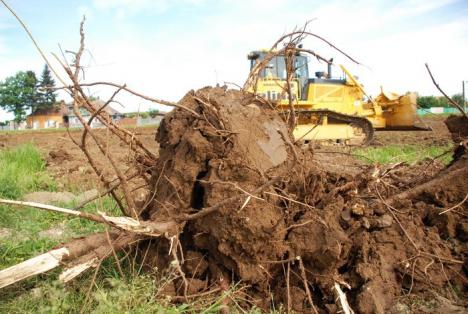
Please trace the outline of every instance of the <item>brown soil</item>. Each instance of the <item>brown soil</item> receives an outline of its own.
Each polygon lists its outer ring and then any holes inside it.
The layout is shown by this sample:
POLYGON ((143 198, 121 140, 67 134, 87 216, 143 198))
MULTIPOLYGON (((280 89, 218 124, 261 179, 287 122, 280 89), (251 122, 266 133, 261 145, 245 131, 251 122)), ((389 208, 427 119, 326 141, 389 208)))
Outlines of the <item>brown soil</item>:
POLYGON ((420 118, 420 120, 417 125, 424 128, 430 128, 430 131, 379 131, 375 132, 374 139, 371 145, 381 146, 384 145, 404 145, 408 144, 413 145, 420 145, 425 146, 430 145, 443 146, 451 143, 450 132, 444 123, 445 118, 432 115, 427 115, 420 118))
MULTIPOLYGON (((71 140, 67 132, 53 131, 48 132, 44 130, 43 131, 33 132, 28 131, 22 132, 0 133, 0 141, 3 145, 3 149, 11 148, 21 144, 32 143, 40 150, 47 163, 47 168, 62 189, 71 190, 81 192, 91 189, 100 187, 98 178, 92 169, 82 151, 71 140)), ((122 144, 115 136, 104 130, 95 130, 96 134, 101 138, 105 138, 106 148, 116 161, 122 168, 123 172, 133 166, 132 154, 128 146, 122 144)), ((136 136, 157 155, 158 147, 154 140, 154 136, 155 132, 154 128, 141 128, 135 129, 131 128, 135 131, 136 136)), ((98 166, 103 167, 107 176, 112 176, 112 171, 110 165, 103 156, 99 154, 97 147, 93 144, 91 139, 88 140, 91 155, 98 160, 98 166)), ((71 135, 75 140, 81 141, 81 132, 72 130, 71 135)))
MULTIPOLYGON (((305 279, 315 305, 320 312, 336 308, 334 284, 349 285, 347 293, 351 306, 360 313, 385 313, 395 308, 397 299, 406 294, 421 295, 429 288, 444 294, 449 283, 462 289, 466 283, 465 272, 466 204, 460 204, 440 216, 443 210, 458 204, 467 194, 468 167, 461 160, 447 170, 435 163, 420 164, 413 167, 404 165, 375 169, 362 170, 354 175, 325 169, 315 161, 313 150, 295 148, 287 136, 282 136, 285 126, 275 111, 247 95, 231 90, 206 88, 186 95, 180 103, 204 116, 197 119, 187 111, 177 109, 165 117, 156 137, 160 145, 160 156, 152 170, 152 192, 143 218, 157 221, 199 212, 220 203, 224 205, 211 214, 186 222, 180 239, 183 250, 204 266, 203 271, 193 272, 193 263, 182 264, 182 268, 196 280, 196 287, 221 285, 220 281, 241 282, 249 285, 249 301, 264 309, 282 303, 299 312, 311 312, 304 283, 305 279), (252 197, 250 193, 276 177, 282 178, 252 197), (306 279, 302 274, 303 262, 306 279), (230 203, 222 202, 234 198, 230 203)), ((145 262, 161 267, 168 263, 169 240, 152 242, 152 256, 145 262)), ((174 283, 176 293, 183 294, 183 280, 174 283)))

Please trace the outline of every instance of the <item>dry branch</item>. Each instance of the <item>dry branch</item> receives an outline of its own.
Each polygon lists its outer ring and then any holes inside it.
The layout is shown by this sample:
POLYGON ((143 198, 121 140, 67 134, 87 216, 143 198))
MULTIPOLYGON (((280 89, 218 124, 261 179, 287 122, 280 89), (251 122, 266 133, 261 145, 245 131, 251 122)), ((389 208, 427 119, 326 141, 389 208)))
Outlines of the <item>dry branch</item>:
POLYGON ((337 295, 337 299, 341 302, 340 303, 341 308, 345 314, 354 314, 354 312, 351 308, 347 300, 346 294, 343 292, 339 284, 335 282, 334 284, 334 288, 337 295))
POLYGON ((112 227, 137 234, 155 237, 159 237, 166 234, 174 234, 178 233, 178 225, 173 221, 162 222, 144 221, 139 221, 129 217, 117 217, 109 216, 100 211, 98 215, 55 206, 31 202, 18 201, 10 200, 0 199, 0 203, 12 205, 26 206, 65 214, 94 221, 100 223, 106 224, 112 227))
POLYGON ((401 193, 394 195, 386 200, 386 203, 393 205, 396 201, 404 199, 411 199, 417 196, 425 190, 434 186, 446 186, 454 178, 459 177, 468 176, 468 168, 462 168, 450 171, 439 177, 417 186, 401 193))
POLYGON ((468 117, 463 107, 459 104, 450 98, 441 88, 435 80, 433 76, 427 63, 425 63, 425 66, 430 76, 433 83, 436 87, 442 94, 453 106, 459 110, 464 117, 468 119, 468 117))

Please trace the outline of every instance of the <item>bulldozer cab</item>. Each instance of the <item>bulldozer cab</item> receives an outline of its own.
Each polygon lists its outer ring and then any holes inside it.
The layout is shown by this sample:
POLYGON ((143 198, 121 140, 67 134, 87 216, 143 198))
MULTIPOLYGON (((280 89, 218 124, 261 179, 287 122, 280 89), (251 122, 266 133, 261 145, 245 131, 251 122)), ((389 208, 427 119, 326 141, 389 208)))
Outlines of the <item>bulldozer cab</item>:
MULTIPOLYGON (((297 95, 293 98, 304 101, 308 100, 308 94, 310 85, 325 85, 332 84, 333 86, 342 85, 346 85, 347 81, 346 77, 346 73, 343 72, 343 76, 340 78, 332 78, 331 71, 332 73, 332 58, 328 66, 327 71, 318 71, 314 73, 315 77, 309 77, 309 61, 307 56, 297 53, 294 59, 293 85, 297 87, 297 95)), ((258 75, 262 82, 256 87, 260 87, 260 91, 263 89, 271 89, 272 85, 265 82, 267 81, 271 81, 284 86, 287 79, 286 65, 284 56, 279 55, 272 58, 264 68, 260 70, 258 75)), ((268 51, 259 50, 261 51, 253 51, 247 55, 250 62, 250 70, 252 70, 256 64, 258 64, 264 61, 268 51)), ((275 98, 267 97, 272 100, 275 98)))
MULTIPOLYGON (((285 60, 284 56, 279 55, 272 58, 264 68, 259 71, 259 76, 265 83, 266 86, 273 86, 271 83, 274 82, 279 86, 284 86, 287 79, 287 73, 285 60), (269 83, 264 81, 272 81, 269 83)), ((292 85, 296 92, 293 98, 302 99, 306 96, 304 92, 307 86, 309 77, 307 56, 298 54, 294 59, 294 69, 292 85)), ((250 70, 252 70, 256 64, 263 62, 268 52, 266 51, 254 51, 248 54, 248 58, 250 61, 250 70)), ((275 91, 269 91, 274 95, 275 91)), ((274 97, 268 97, 274 99, 274 97)))

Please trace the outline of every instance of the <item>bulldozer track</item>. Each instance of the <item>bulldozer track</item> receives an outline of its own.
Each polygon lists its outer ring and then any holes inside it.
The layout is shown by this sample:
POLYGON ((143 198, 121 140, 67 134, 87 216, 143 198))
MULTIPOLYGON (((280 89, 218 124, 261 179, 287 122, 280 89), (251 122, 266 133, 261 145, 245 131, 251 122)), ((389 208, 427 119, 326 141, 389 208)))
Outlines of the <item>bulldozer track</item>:
POLYGON ((328 110, 302 110, 300 111, 296 111, 296 116, 306 115, 315 116, 320 118, 323 117, 327 117, 332 119, 336 121, 340 121, 346 124, 351 125, 360 129, 364 135, 363 140, 358 143, 350 145, 365 145, 369 144, 372 140, 374 135, 374 129, 370 121, 365 118, 347 115, 328 110))

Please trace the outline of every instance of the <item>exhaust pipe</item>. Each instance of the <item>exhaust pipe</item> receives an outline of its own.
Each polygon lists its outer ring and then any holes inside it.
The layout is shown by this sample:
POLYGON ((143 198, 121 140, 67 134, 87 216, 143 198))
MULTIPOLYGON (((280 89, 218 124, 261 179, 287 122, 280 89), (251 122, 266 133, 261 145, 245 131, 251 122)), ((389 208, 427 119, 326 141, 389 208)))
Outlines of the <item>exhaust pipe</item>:
POLYGON ((333 58, 331 58, 328 63, 327 74, 327 78, 330 79, 331 79, 332 75, 332 70, 333 58))

